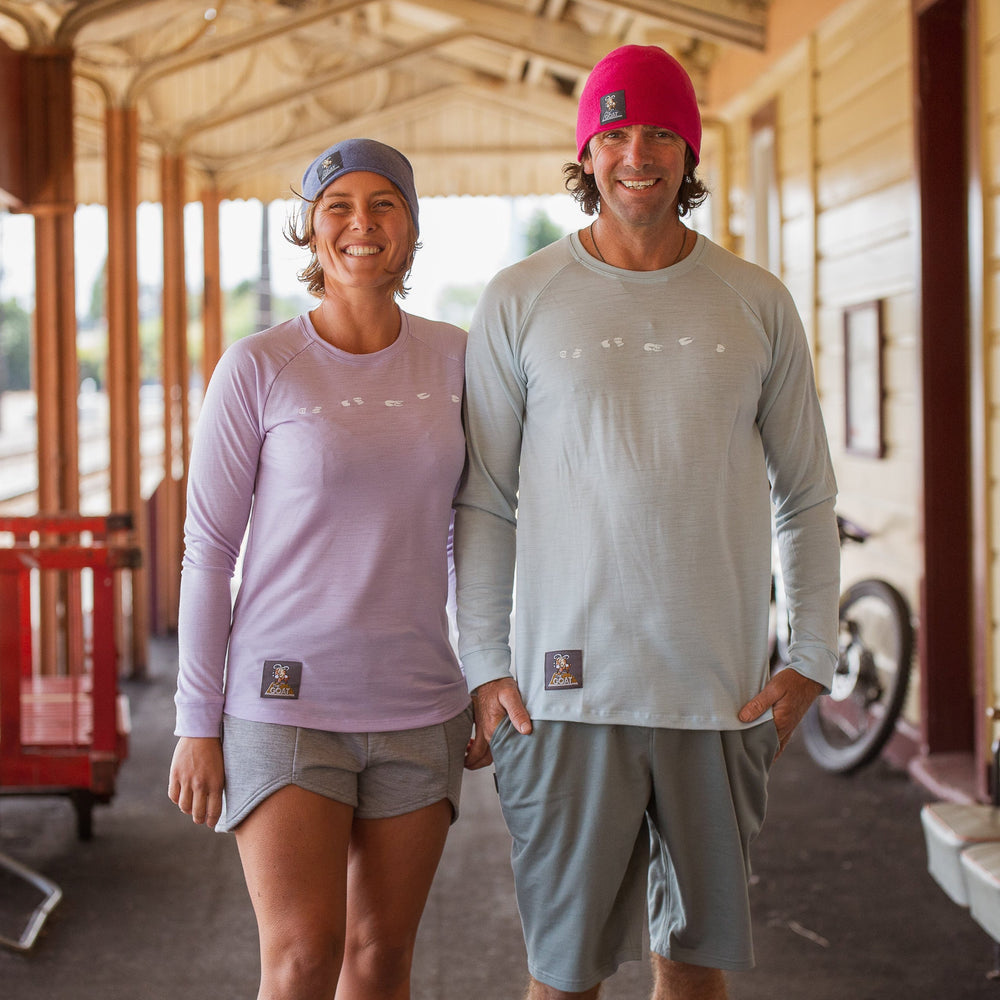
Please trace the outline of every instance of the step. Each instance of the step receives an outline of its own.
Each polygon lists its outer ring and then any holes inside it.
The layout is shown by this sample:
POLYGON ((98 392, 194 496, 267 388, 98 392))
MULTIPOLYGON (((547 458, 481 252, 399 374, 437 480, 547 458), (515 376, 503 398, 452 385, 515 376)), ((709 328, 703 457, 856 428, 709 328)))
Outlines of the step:
POLYGON ((969 898, 962 861, 963 852, 978 845, 1000 843, 1000 809, 990 805, 947 802, 936 802, 925 805, 921 811, 921 820, 927 849, 928 871, 948 896, 959 905, 969 906, 969 898))
POLYGON ((1000 942, 1000 842, 976 844, 962 852, 961 859, 968 895, 970 914, 985 931, 996 940, 1000 942))

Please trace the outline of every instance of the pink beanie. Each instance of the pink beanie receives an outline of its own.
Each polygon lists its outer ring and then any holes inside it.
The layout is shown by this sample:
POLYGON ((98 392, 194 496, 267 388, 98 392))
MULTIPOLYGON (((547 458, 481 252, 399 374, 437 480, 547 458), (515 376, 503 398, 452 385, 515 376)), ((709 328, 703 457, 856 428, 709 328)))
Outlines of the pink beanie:
POLYGON ((697 160, 700 156, 701 120, 693 85, 688 75, 679 62, 658 46, 627 45, 615 49, 598 62, 588 77, 580 99, 576 135, 579 161, 594 134, 614 128, 635 124, 663 127, 675 132, 685 140, 697 160))

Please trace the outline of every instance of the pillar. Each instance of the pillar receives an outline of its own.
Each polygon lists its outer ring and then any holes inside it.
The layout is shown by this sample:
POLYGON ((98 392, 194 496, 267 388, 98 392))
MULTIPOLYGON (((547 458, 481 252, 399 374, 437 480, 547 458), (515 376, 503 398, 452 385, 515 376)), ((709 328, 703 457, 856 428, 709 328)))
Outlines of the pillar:
MULTIPOLYGON (((110 417, 110 510, 132 512, 138 541, 144 553, 148 551, 146 515, 141 488, 141 429, 139 404, 140 372, 137 224, 138 121, 136 108, 109 107, 106 113, 106 159, 108 234, 107 289, 108 349, 107 385, 110 417)), ((127 651, 132 676, 147 675, 149 615, 146 569, 140 568, 114 575, 119 648, 127 651)))

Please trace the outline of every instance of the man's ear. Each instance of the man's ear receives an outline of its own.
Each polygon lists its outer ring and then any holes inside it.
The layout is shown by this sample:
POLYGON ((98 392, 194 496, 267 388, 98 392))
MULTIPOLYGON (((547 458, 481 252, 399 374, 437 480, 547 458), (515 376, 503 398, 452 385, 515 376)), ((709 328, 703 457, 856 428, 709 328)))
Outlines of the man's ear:
POLYGON ((589 141, 580 160, 584 173, 593 175, 593 167, 591 154, 589 145, 589 141))

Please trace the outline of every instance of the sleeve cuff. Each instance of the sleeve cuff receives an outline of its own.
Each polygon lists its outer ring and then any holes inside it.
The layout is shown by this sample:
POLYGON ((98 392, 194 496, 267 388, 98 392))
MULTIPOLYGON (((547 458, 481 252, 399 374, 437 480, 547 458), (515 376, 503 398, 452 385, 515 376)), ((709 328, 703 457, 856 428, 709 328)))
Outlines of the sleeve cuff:
POLYGON ((220 737, 222 728, 222 705, 200 703, 192 704, 186 704, 178 702, 176 706, 176 723, 174 735, 178 737, 220 737))
POLYGON ((509 648, 477 650, 463 655, 462 664, 470 693, 481 685, 495 680, 513 676, 510 668, 511 656, 509 648))
POLYGON ((836 660, 825 646, 796 646, 789 650, 790 656, 789 667, 806 677, 815 681, 824 687, 824 693, 829 694, 836 666, 836 660))

